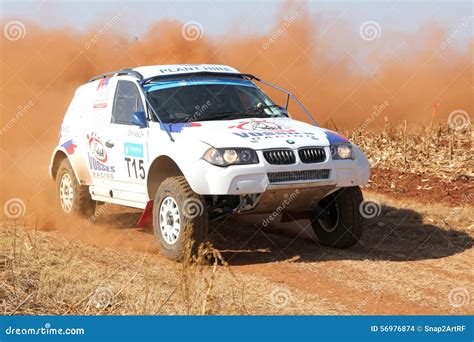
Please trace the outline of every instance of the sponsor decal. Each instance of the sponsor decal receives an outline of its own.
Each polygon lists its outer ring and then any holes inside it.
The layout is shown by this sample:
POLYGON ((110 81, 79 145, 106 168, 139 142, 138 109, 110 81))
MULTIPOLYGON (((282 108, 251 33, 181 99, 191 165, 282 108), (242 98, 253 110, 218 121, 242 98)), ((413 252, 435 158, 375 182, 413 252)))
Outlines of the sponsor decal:
POLYGON ((100 139, 95 133, 90 134, 92 135, 87 135, 88 143, 90 151, 94 158, 103 163, 106 163, 108 158, 107 153, 107 152, 104 145, 100 139))
POLYGON ((239 73, 234 69, 229 67, 218 65, 194 65, 189 65, 172 66, 165 68, 159 70, 160 74, 166 75, 167 74, 191 73, 194 72, 222 72, 239 73))
POLYGON ((105 146, 100 139, 94 132, 89 135, 88 133, 87 137, 89 148, 88 156, 89 166, 91 170, 94 177, 109 178, 114 178, 115 168, 114 166, 110 166, 106 164, 108 160, 108 155, 105 146))
POLYGON ((250 120, 241 122, 237 125, 233 126, 229 126, 228 128, 235 128, 243 130, 252 131, 267 131, 290 132, 295 132, 295 130, 277 123, 264 120, 250 120))
POLYGON ((93 107, 94 109, 105 108, 107 107, 107 103, 97 103, 93 105, 93 107))
POLYGON ((108 84, 109 80, 109 78, 104 78, 100 80, 96 89, 96 91, 98 91, 103 88, 106 88, 108 84))
POLYGON ((61 145, 66 151, 68 155, 70 155, 74 154, 75 150, 76 146, 77 147, 76 143, 75 145, 72 139, 66 142, 61 145))
POLYGON ((238 136, 242 138, 251 138, 253 143, 254 142, 259 139, 277 138, 300 137, 313 137, 315 133, 309 132, 299 132, 292 128, 278 123, 272 122, 265 120, 246 120, 248 121, 239 122, 239 124, 227 127, 230 129, 236 129, 244 131, 242 132, 232 132, 233 134, 238 136))
POLYGON ((129 137, 133 137, 140 138, 144 136, 144 132, 142 130, 138 130, 140 131, 130 129, 127 134, 129 137))
POLYGON ((96 97, 95 101, 93 105, 93 109, 102 109, 107 107, 108 98, 109 92, 108 86, 109 80, 109 78, 104 78, 99 81, 99 82, 96 89, 96 97))
POLYGON ((139 158, 143 158, 144 156, 144 148, 142 144, 132 143, 124 143, 124 155, 127 156, 139 158))
POLYGON ((324 133, 325 133, 328 140, 330 144, 337 143, 346 142, 350 141, 348 139, 341 135, 335 132, 325 129, 323 129, 324 133))
POLYGON ((93 156, 89 154, 88 156, 89 162, 89 166, 92 172, 92 176, 95 177, 105 178, 112 179, 114 178, 115 168, 114 166, 109 166, 102 163, 96 160, 93 156))

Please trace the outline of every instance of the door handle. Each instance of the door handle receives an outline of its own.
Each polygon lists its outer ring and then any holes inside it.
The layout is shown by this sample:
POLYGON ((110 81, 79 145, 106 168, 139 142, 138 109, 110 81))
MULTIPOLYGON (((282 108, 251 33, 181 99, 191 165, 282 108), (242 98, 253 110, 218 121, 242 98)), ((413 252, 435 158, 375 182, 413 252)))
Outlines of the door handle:
POLYGON ((108 140, 105 144, 105 146, 109 148, 113 148, 114 147, 114 143, 110 140, 108 140))

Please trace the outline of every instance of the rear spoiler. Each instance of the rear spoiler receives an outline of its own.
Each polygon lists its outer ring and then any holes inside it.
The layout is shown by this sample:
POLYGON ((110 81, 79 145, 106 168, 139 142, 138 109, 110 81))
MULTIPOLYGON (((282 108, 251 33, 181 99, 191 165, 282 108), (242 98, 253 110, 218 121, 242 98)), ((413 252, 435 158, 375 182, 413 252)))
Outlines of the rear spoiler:
POLYGON ((132 69, 121 69, 121 70, 104 73, 93 77, 89 79, 87 83, 106 78, 116 76, 128 75, 133 76, 139 79, 140 81, 143 80, 143 75, 136 71, 132 69))

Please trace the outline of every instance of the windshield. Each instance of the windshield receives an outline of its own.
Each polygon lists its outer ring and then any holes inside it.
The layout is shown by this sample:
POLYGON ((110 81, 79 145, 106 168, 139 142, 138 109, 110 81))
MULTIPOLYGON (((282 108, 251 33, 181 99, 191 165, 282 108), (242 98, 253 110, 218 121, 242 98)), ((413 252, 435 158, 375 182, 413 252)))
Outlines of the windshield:
POLYGON ((241 118, 288 116, 286 110, 275 104, 257 87, 249 81, 232 79, 233 80, 215 80, 171 81, 148 84, 145 87, 148 99, 162 122, 171 123, 197 121, 243 119, 241 118))

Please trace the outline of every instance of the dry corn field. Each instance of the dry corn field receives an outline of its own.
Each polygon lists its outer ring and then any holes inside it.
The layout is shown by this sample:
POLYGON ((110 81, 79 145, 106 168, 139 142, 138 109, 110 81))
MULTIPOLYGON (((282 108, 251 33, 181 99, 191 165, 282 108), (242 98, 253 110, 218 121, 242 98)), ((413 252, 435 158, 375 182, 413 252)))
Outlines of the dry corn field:
POLYGON ((170 261, 161 256, 155 243, 151 229, 136 228, 135 224, 140 212, 107 205, 101 207, 92 224, 80 224, 72 230, 70 224, 56 221, 38 223, 30 219, 3 220, 0 230, 0 308, 3 314, 248 314, 472 314, 474 301, 473 204, 473 157, 472 132, 469 127, 459 131, 437 123, 426 127, 386 122, 381 130, 355 130, 351 139, 362 148, 369 158, 373 168, 370 183, 363 189, 365 199, 374 202, 378 209, 372 217, 365 220, 365 230, 361 242, 350 250, 337 250, 319 246, 309 231, 309 222, 275 223, 265 228, 259 216, 213 222, 210 231, 210 245, 202 247, 197 259, 189 258, 181 264, 170 261))

